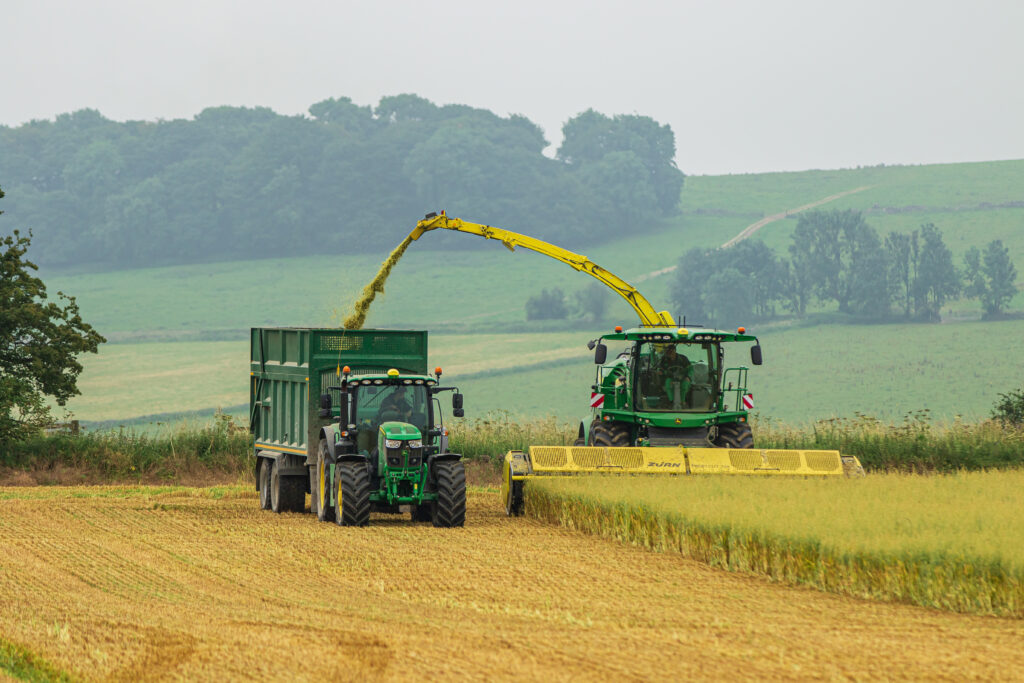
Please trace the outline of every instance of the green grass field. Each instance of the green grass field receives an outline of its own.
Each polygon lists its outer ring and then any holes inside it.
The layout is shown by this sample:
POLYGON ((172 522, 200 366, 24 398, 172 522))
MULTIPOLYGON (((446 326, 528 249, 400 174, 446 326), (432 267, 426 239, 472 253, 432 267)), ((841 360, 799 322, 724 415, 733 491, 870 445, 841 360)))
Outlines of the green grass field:
MULTIPOLYGON (((766 364, 752 370, 750 385, 759 415, 790 423, 862 413, 897 422, 907 413, 927 408, 936 420, 949 421, 959 415, 968 421, 987 417, 998 394, 1018 387, 1023 380, 1016 355, 994 350, 1013 348, 1013 340, 1024 337, 1024 320, 948 324, 828 325, 769 330, 760 335, 766 364)), ((246 342, 181 342, 142 344, 107 344, 98 355, 84 358, 86 369, 79 382, 83 394, 68 405, 80 419, 92 421, 118 420, 154 414, 212 410, 245 404, 248 400, 248 348, 246 342)), ((430 337, 431 364, 444 367, 446 380, 459 385, 465 393, 467 410, 471 417, 502 409, 521 417, 553 416, 560 420, 574 420, 586 414, 594 367, 585 343, 598 333, 583 331, 506 335, 437 335, 430 337)), ((748 364, 747 344, 733 346, 730 364, 748 364)))
MULTIPOLYGON (((43 272, 49 290, 74 293, 86 319, 114 343, 105 345, 99 357, 87 357, 80 385, 84 393, 70 405, 80 419, 107 421, 237 406, 247 402, 247 328, 266 325, 324 326, 338 324, 386 253, 230 262, 98 273, 43 272)), ((431 330, 432 363, 441 364, 466 391, 471 415, 502 409, 518 415, 574 419, 586 411, 593 369, 583 344, 595 335, 584 324, 578 332, 555 332, 566 326, 525 322, 524 300, 544 288, 560 287, 569 293, 589 286, 594 280, 546 257, 521 250, 515 254, 468 236, 427 234, 410 248, 371 310, 368 326, 425 328, 431 330), (477 240, 476 250, 452 252, 448 247, 457 239, 477 240)), ((912 229, 927 221, 940 226, 957 260, 967 248, 1002 238, 1024 271, 1024 160, 986 163, 872 168, 687 178, 679 216, 637 236, 624 226, 623 239, 584 250, 592 259, 636 284, 657 307, 673 309, 669 296, 672 275, 643 276, 673 265, 689 247, 720 245, 760 218, 866 185, 870 189, 838 199, 826 207, 861 209, 879 231, 912 229)), ((931 325, 807 325, 764 329, 766 365, 753 374, 752 387, 761 415, 791 422, 862 412, 890 420, 926 407, 939 419, 985 417, 998 393, 1019 387, 1024 378, 1009 350, 1023 330, 1020 321, 931 325)), ((770 223, 756 234, 782 253, 787 248, 795 218, 770 223)), ((632 324, 636 316, 624 301, 612 295, 606 324, 632 324)), ((981 309, 975 300, 949 303, 942 312, 951 319, 978 318, 981 309)), ((1011 310, 1024 310, 1024 293, 1012 301, 1011 310)), ((544 235, 541 217, 533 234, 544 235)))

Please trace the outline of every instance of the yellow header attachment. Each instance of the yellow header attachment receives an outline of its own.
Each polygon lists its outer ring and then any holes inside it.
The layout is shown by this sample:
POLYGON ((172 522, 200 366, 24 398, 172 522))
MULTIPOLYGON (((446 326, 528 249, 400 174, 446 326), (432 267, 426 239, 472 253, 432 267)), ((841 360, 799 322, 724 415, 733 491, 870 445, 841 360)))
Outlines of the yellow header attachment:
POLYGON ((676 447, 569 447, 533 446, 526 452, 512 451, 506 455, 506 464, 512 477, 519 479, 531 476, 604 473, 609 474, 667 474, 671 475, 722 474, 824 476, 843 476, 848 468, 860 463, 844 463, 845 458, 837 450, 734 449, 702 447, 698 448, 676 447))
POLYGON ((675 326, 672 316, 666 311, 657 311, 632 285, 599 266, 586 257, 535 238, 499 228, 465 221, 449 217, 443 213, 418 221, 416 228, 408 236, 413 240, 418 240, 421 235, 428 231, 441 228, 498 240, 512 252, 518 246, 543 254, 567 264, 576 270, 587 273, 610 288, 626 300, 636 312, 644 326, 675 326))

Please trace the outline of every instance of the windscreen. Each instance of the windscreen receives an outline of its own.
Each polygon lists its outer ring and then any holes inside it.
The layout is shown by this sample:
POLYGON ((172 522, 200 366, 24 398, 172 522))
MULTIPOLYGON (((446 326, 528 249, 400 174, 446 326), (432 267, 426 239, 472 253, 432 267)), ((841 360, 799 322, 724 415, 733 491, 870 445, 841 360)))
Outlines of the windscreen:
POLYGON ((374 434, 382 423, 390 421, 404 422, 414 425, 425 434, 428 426, 427 391, 425 385, 387 385, 381 386, 363 385, 358 388, 356 395, 355 418, 361 433, 366 432, 374 434))
POLYGON ((647 411, 670 412, 708 412, 715 409, 718 380, 718 344, 706 343, 639 343, 635 349, 637 409, 647 411))

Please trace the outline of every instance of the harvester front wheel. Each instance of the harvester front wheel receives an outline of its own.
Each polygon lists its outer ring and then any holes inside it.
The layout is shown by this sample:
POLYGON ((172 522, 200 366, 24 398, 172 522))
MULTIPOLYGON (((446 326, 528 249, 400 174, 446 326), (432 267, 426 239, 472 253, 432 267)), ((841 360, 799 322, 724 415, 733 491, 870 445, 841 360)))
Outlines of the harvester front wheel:
POLYGON ((619 422, 605 421, 595 420, 591 426, 590 445, 597 447, 627 447, 632 446, 629 425, 619 422))
POLYGON ((360 462, 342 462, 335 465, 335 493, 337 505, 335 519, 337 524, 343 526, 368 526, 371 505, 369 497, 370 490, 369 481, 369 474, 364 463, 360 462))
POLYGON ((438 496, 432 507, 432 522, 435 527, 464 527, 466 508, 466 481, 463 463, 458 461, 443 461, 434 464, 434 475, 436 482, 438 496))
POLYGON ((748 449, 753 447, 753 438, 751 429, 748 423, 744 422, 735 422, 719 425, 718 428, 718 434, 715 440, 715 445, 722 448, 743 449, 748 449))
POLYGON ((327 460, 329 453, 329 449, 326 439, 320 439, 318 446, 318 452, 314 484, 311 495, 311 504, 319 521, 326 522, 335 521, 335 507, 329 503, 332 483, 329 478, 329 466, 327 460))

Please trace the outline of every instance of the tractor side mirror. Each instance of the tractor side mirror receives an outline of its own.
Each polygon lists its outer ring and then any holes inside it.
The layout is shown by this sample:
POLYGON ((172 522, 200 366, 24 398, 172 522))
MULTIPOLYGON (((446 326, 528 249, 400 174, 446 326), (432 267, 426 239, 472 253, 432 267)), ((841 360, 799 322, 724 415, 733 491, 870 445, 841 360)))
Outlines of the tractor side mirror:
POLYGON ((463 395, 460 393, 454 393, 452 397, 452 404, 453 410, 458 410, 463 408, 463 395))
POLYGON ((465 413, 464 409, 460 408, 454 408, 453 411, 453 416, 457 418, 461 418, 464 417, 465 413))
POLYGON ((751 349, 751 361, 753 365, 762 365, 763 361, 761 348, 759 344, 755 344, 751 349))
POLYGON ((332 401, 329 393, 323 393, 320 397, 320 403, 319 418, 331 418, 332 401))
POLYGON ((598 365, 605 363, 607 358, 607 346, 602 343, 597 343, 595 353, 595 358, 594 362, 598 365))

